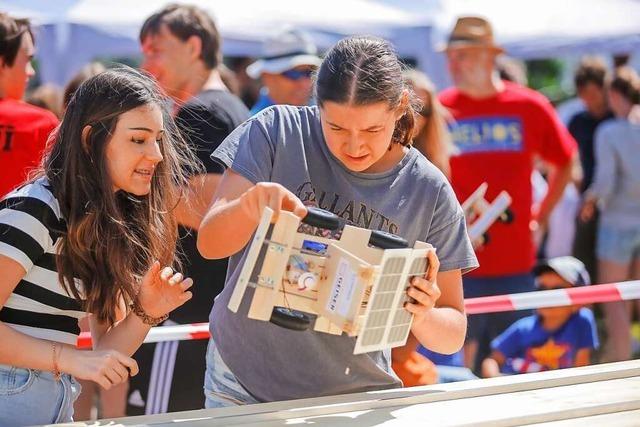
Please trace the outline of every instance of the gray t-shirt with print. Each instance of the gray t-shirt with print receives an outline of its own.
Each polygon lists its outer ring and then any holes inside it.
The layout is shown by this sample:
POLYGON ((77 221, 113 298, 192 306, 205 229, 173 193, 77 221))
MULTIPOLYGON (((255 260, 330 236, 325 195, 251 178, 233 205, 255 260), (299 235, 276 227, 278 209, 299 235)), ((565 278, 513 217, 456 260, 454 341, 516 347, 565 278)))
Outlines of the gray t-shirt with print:
MULTIPOLYGON (((426 241, 436 247, 442 271, 461 269, 465 272, 479 265, 468 238, 462 210, 448 182, 441 172, 412 147, 405 156, 392 170, 371 174, 351 172, 329 152, 322 133, 319 109, 315 107, 274 106, 265 110, 244 123, 228 136, 211 156, 254 183, 268 181, 280 183, 294 193, 307 205, 314 205, 337 214, 348 224, 390 232, 406 238, 411 244, 416 240, 426 241)), ((247 247, 230 258, 225 289, 216 300, 210 316, 211 332, 222 358, 243 386, 260 401, 276 401, 398 387, 402 384, 391 369, 390 351, 352 355, 356 338, 309 331, 292 331, 270 323, 246 318, 254 289, 247 289, 238 313, 230 312, 227 305, 243 263, 247 247)))

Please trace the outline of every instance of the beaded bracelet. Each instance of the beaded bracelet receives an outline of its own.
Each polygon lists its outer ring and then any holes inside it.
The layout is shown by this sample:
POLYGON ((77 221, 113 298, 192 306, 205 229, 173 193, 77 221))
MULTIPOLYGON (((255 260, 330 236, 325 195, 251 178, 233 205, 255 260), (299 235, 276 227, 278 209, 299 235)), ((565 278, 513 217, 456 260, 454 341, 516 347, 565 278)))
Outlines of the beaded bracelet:
POLYGON ((134 300, 129 306, 133 313, 141 319, 143 323, 152 326, 156 326, 164 321, 169 317, 168 313, 159 317, 153 317, 148 315, 139 304, 137 300, 134 300))
POLYGON ((59 352, 57 352, 57 348, 59 344, 56 342, 52 342, 53 362, 53 367, 52 371, 54 378, 56 381, 60 381, 61 375, 58 364, 58 360, 62 347, 61 347, 59 352))

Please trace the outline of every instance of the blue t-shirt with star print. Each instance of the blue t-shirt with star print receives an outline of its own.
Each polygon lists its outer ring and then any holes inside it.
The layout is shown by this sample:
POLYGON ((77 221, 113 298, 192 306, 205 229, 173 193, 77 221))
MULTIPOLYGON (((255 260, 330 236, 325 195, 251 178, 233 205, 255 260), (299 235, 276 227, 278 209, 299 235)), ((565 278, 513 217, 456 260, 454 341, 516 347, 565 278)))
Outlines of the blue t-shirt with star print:
POLYGON ((545 330, 542 325, 542 318, 537 314, 520 319, 514 323, 491 343, 492 349, 501 352, 505 357, 505 362, 501 369, 502 373, 508 374, 532 372, 571 367, 575 365, 576 353, 581 349, 596 349, 599 345, 596 326, 593 314, 588 308, 581 308, 576 312, 559 328, 553 331, 545 330))

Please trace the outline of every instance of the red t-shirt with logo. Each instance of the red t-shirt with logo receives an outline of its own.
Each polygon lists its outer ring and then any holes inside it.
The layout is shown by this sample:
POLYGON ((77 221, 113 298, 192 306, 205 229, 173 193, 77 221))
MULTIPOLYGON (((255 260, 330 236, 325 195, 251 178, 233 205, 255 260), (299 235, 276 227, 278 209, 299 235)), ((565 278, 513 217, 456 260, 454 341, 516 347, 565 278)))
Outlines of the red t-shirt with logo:
POLYGON ((510 208, 514 214, 514 221, 508 224, 495 222, 489 230, 490 242, 476 251, 481 266, 469 275, 476 277, 492 277, 526 273, 530 271, 535 259, 535 248, 529 224, 532 219, 532 189, 531 180, 534 158, 538 156, 548 162, 558 166, 564 166, 570 162, 577 148, 575 141, 558 118, 552 106, 544 96, 530 89, 505 81, 505 90, 488 98, 474 99, 453 88, 443 91, 439 96, 440 102, 449 109, 455 119, 451 129, 454 142, 459 152, 451 158, 452 185, 460 202, 465 201, 482 182, 487 182, 488 188, 485 198, 490 202, 503 190, 507 191, 513 200, 510 208))
POLYGON ((29 171, 39 165, 49 134, 58 125, 58 120, 55 115, 47 110, 20 101, 9 99, 0 99, 0 198, 22 183, 27 177, 29 171))

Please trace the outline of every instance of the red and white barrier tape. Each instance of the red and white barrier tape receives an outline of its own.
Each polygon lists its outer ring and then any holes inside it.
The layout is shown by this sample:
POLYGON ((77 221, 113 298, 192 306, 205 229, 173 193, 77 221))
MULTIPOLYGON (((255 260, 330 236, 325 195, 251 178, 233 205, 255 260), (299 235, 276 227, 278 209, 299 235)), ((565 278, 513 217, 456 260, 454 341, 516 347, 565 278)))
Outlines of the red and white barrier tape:
MULTIPOLYGON (((640 280, 618 283, 587 286, 565 289, 548 290, 465 299, 465 309, 467 314, 491 313, 529 309, 598 303, 640 299, 640 280)), ((195 323, 193 324, 155 327, 151 329, 144 341, 145 343, 203 339, 208 339, 210 336, 208 323, 195 323)), ((89 333, 82 333, 78 339, 78 348, 91 348, 91 337, 89 333)))
MULTIPOLYGON (((210 337, 209 326, 209 322, 198 323, 179 325, 152 327, 146 337, 143 343, 151 343, 169 341, 177 341, 190 340, 207 339, 210 337)), ((80 334, 77 343, 77 347, 82 348, 91 348, 91 334, 87 331, 80 334)))
POLYGON ((465 309, 467 314, 490 313, 563 306, 610 302, 627 300, 640 299, 640 280, 619 283, 585 286, 573 288, 537 291, 524 293, 472 298, 465 300, 465 309))

